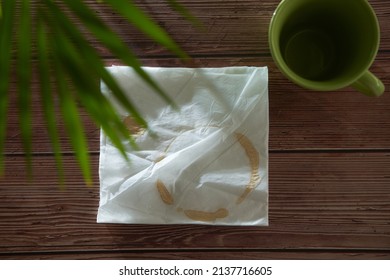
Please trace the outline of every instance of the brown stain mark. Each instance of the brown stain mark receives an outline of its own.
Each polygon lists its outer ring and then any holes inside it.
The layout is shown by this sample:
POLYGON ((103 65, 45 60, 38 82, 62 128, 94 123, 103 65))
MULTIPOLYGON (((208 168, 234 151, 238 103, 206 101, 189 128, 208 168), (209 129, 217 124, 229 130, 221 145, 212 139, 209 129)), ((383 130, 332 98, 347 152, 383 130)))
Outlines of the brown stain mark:
POLYGON ((158 191, 162 200, 165 204, 172 205, 174 202, 174 200, 168 189, 167 189, 165 185, 161 180, 157 180, 156 185, 158 191))
POLYGON ((242 203, 245 199, 252 191, 256 186, 260 180, 260 176, 258 172, 258 171, 260 164, 260 157, 258 152, 250 140, 244 135, 240 133, 235 133, 237 140, 244 149, 247 156, 248 157, 251 169, 251 175, 250 180, 241 196, 237 199, 236 204, 238 204, 242 203))
POLYGON ((123 123, 131 134, 134 136, 138 136, 142 135, 145 131, 146 130, 138 125, 131 116, 128 116, 123 119, 123 123))
POLYGON ((185 215, 189 218, 196 221, 200 221, 211 222, 216 220, 217 219, 221 219, 227 217, 229 213, 227 209, 223 208, 220 208, 214 212, 210 212, 195 210, 184 210, 185 215))

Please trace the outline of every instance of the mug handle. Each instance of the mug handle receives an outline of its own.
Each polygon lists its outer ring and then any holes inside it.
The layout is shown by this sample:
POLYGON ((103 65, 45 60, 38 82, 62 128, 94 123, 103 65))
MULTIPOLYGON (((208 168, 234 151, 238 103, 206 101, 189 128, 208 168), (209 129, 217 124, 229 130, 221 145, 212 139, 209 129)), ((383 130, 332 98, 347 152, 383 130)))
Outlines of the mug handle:
POLYGON ((378 97, 384 93, 385 87, 381 80, 379 79, 373 74, 369 71, 366 71, 359 79, 352 84, 352 87, 364 94, 368 96, 378 97))

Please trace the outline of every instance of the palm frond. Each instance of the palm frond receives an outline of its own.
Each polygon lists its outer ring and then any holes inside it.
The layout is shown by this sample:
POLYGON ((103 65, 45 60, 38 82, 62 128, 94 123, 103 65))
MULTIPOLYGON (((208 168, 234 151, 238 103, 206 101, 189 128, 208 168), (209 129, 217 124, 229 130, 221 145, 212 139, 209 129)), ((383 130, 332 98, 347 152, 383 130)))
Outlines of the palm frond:
POLYGON ((0 4, 0 8, 2 12, 0 19, 0 57, 1 55, 0 71, 1 75, 0 80, 0 176, 4 171, 4 145, 6 137, 7 121, 7 115, 9 99, 9 94, 8 92, 11 81, 10 80, 11 64, 12 54, 11 56, 12 44, 12 38, 14 21, 15 7, 15 1, 7 1, 0 4))
MULTIPOLYGON (((49 17, 55 13, 57 19, 54 23, 52 19, 47 19, 53 22, 51 25, 54 39, 59 40, 63 42, 63 46, 58 48, 55 52, 59 60, 64 67, 64 71, 70 78, 75 90, 75 98, 81 102, 91 117, 105 132, 126 158, 125 148, 122 144, 121 139, 130 137, 128 131, 116 114, 112 106, 104 96, 100 94, 99 85, 99 79, 106 76, 107 71, 102 60, 98 55, 95 49, 92 48, 81 34, 64 15, 58 16, 59 10, 55 5, 49 5, 49 10, 45 16, 49 17), (77 41, 77 46, 74 45, 77 41)), ((120 93, 126 108, 138 122, 142 124, 146 123, 125 96, 120 88, 120 93)))
MULTIPOLYGON (((57 90, 60 102, 60 105, 65 126, 70 137, 71 143, 86 183, 88 185, 92 185, 92 179, 91 172, 89 164, 90 160, 89 159, 88 146, 86 142, 86 138, 84 132, 77 107, 70 93, 71 89, 68 84, 68 80, 65 74, 58 74, 62 72, 62 67, 61 62, 55 59, 55 67, 57 86, 57 90)), ((56 44, 60 42, 56 42, 56 44)))
MULTIPOLYGON (((141 67, 140 63, 132 53, 126 46, 124 42, 97 17, 87 6, 80 2, 67 2, 67 4, 71 9, 80 19, 91 32, 115 55, 124 62, 132 66, 143 79, 147 81, 149 85, 153 87, 165 100, 171 103, 172 102, 162 89, 151 79, 141 67)), ((73 28, 71 24, 67 23, 66 26, 68 31, 73 38, 76 38, 78 43, 83 45, 82 51, 84 50, 91 49, 84 52, 85 58, 94 64, 95 68, 102 79, 110 89, 118 101, 130 112, 137 122, 144 127, 148 126, 140 115, 111 76, 104 68, 104 64, 94 49, 90 48, 89 44, 77 30, 73 28)))
POLYGON ((57 118, 53 99, 51 83, 52 79, 48 79, 50 76, 50 63, 49 58, 50 52, 47 35, 47 29, 41 17, 38 22, 37 33, 38 66, 38 70, 41 96, 41 102, 46 123, 47 130, 49 135, 53 150, 57 166, 57 168, 61 186, 64 186, 64 176, 62 158, 61 147, 59 139, 59 135, 57 129, 57 118))
MULTIPOLYGON (((163 98, 169 103, 173 104, 173 102, 160 87, 160 86, 153 81, 142 68, 140 63, 136 57, 119 36, 110 29, 100 18, 96 16, 94 12, 81 2, 67 2, 68 7, 75 13, 93 35, 117 57, 127 64, 132 66, 139 76, 143 79, 163 98)), ((104 81, 111 90, 116 98, 131 112, 135 115, 134 108, 129 103, 123 93, 110 78, 107 74, 102 77, 104 81)), ((133 117, 138 118, 138 122, 144 126, 147 124, 137 115, 133 117)), ((174 44, 171 48, 178 49, 174 44)), ((169 43, 165 43, 166 46, 169 43)), ((182 54, 182 51, 178 52, 182 54)))
MULTIPOLYGON (((147 123, 139 113, 136 106, 125 95, 122 88, 106 69, 104 61, 82 30, 86 30, 125 65, 131 66, 142 79, 162 98, 173 106, 173 102, 154 80, 144 71, 137 57, 117 33, 110 28, 83 0, 68 1, 64 0, 41 0, 32 5, 29 0, 0 1, 0 74, 0 173, 2 172, 4 160, 3 154, 6 135, 7 113, 13 61, 12 50, 15 50, 15 70, 17 85, 20 129, 29 172, 31 174, 32 148, 32 122, 31 83, 33 71, 37 73, 40 89, 41 102, 43 114, 59 173, 60 181, 64 181, 62 154, 57 122, 62 118, 73 150, 87 184, 91 184, 92 180, 88 147, 83 125, 80 117, 79 106, 80 103, 91 118, 105 133, 126 159, 125 139, 133 143, 129 132, 119 117, 110 101, 100 91, 100 79, 105 83, 120 106, 126 109, 139 126, 147 128, 147 123), (32 53, 33 47, 36 47, 37 71, 33 70, 32 53), (59 100, 59 116, 55 107, 55 99, 59 100), (20 19, 15 27, 14 15, 19 14, 20 19), (16 30, 18 35, 16 41, 12 35, 16 30), (79 24, 73 21, 74 16, 78 18, 79 24)), ((184 59, 188 58, 187 54, 179 47, 169 35, 142 10, 129 0, 96 0, 101 5, 106 5, 156 42, 171 51, 179 57, 184 59)), ((167 0, 168 4, 188 19, 195 22, 195 18, 175 0, 167 0)))
POLYGON ((20 12, 21 10, 20 22, 18 28, 18 34, 19 34, 17 46, 17 63, 16 67, 18 82, 19 104, 20 111, 19 112, 19 117, 20 127, 24 150, 26 155, 28 170, 30 177, 32 174, 32 164, 31 160, 32 146, 32 117, 31 94, 31 86, 30 88, 31 80, 31 39, 32 28, 31 21, 30 0, 22 0, 20 4, 20 12))

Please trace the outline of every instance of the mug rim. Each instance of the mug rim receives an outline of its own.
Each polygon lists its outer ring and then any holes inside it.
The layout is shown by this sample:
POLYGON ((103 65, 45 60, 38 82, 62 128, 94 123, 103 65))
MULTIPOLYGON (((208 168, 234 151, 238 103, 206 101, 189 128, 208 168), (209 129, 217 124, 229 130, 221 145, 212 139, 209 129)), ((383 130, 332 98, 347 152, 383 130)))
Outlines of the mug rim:
POLYGON ((272 16, 268 30, 268 43, 272 57, 278 68, 285 76, 293 82, 302 87, 308 89, 320 91, 330 91, 340 89, 351 85, 367 72, 374 61, 378 52, 380 43, 380 27, 378 19, 374 10, 367 0, 361 0, 366 6, 371 17, 374 21, 376 31, 375 38, 376 36, 375 46, 369 55, 369 58, 358 74, 348 79, 344 79, 338 82, 329 83, 321 81, 316 81, 304 78, 297 74, 292 70, 290 68, 284 60, 279 47, 279 38, 275 38, 273 32, 277 21, 282 11, 285 7, 286 3, 293 0, 282 0, 276 8, 272 16))

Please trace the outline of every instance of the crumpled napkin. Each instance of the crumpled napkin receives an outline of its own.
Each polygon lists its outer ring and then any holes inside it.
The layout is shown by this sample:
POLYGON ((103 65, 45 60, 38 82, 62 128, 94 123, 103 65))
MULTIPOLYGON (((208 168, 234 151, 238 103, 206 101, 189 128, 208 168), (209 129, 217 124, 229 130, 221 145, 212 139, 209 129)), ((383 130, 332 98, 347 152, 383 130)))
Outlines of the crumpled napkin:
MULTIPOLYGON (((187 68, 163 68, 145 67, 144 69, 178 105, 179 110, 171 107, 140 79, 132 68, 121 66, 113 66, 107 68, 147 121, 150 129, 146 131, 133 131, 135 140, 138 146, 137 150, 128 145, 129 163, 124 159, 102 131, 100 150, 100 201, 97 218, 98 223, 176 224, 251 225, 268 225, 268 71, 266 67, 187 68)), ((130 124, 130 119, 125 110, 117 104, 104 83, 101 85, 102 93, 109 97, 125 123, 130 124)))

